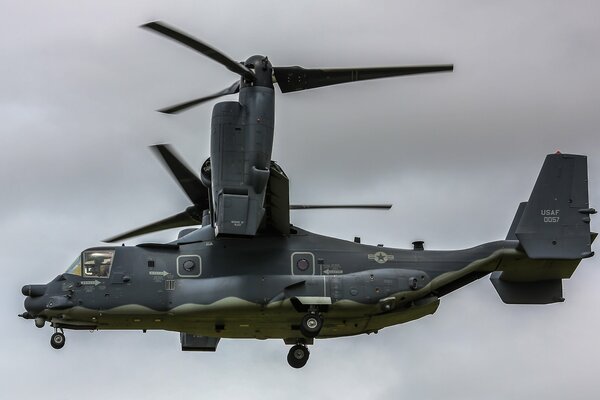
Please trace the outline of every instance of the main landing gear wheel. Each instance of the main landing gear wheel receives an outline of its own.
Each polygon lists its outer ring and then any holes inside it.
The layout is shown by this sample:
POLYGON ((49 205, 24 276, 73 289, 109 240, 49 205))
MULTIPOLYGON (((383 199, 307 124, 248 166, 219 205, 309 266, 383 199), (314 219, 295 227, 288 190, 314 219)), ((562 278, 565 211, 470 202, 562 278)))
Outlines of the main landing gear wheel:
POLYGON ((61 332, 55 332, 51 337, 50 343, 53 348, 56 349, 61 349, 65 344, 65 339, 66 341, 64 334, 61 332))
POLYGON ((288 353, 287 360, 290 366, 294 368, 302 368, 307 362, 310 354, 308 349, 305 345, 301 344, 297 344, 292 347, 288 353))
POLYGON ((304 316, 301 322, 300 327, 300 331, 304 336, 308 338, 312 338, 316 337, 319 333, 323 325, 323 319, 319 314, 315 313, 309 313, 304 316))

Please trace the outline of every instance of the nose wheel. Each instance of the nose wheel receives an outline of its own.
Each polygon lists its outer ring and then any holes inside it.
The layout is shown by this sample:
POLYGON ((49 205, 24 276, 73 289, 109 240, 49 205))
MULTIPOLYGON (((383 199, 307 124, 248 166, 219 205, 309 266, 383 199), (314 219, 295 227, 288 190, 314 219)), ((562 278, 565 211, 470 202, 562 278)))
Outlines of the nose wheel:
POLYGON ((51 337, 50 343, 53 348, 58 350, 64 347, 66 339, 64 334, 61 328, 60 333, 57 329, 55 332, 51 337))
POLYGON ((303 367, 307 363, 310 353, 306 345, 302 344, 295 344, 290 350, 287 357, 287 360, 290 366, 297 369, 303 367))

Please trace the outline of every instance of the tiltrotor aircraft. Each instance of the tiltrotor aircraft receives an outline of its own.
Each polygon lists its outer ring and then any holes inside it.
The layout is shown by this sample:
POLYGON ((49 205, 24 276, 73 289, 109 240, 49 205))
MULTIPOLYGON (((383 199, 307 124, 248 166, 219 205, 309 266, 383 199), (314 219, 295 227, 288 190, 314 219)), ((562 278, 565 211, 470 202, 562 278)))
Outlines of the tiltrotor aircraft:
MULTIPOLYGON (((163 244, 146 243, 133 246, 86 248, 65 272, 47 284, 23 286, 26 312, 19 316, 34 320, 37 328, 49 323, 54 329, 50 344, 58 350, 65 345, 64 329, 95 330, 164 330, 180 332, 181 350, 216 351, 220 338, 277 338, 292 346, 286 359, 293 368, 303 367, 309 358, 308 346, 318 339, 370 333, 435 313, 441 297, 488 274, 501 299, 507 304, 545 304, 563 301, 562 280, 570 277, 582 259, 594 256, 590 246, 596 234, 590 232, 590 215, 597 212, 588 205, 587 157, 561 153, 547 155, 528 202, 521 203, 505 239, 458 251, 425 251, 422 242, 414 242, 414 248, 406 250, 361 244, 359 237, 352 242, 314 234, 289 224, 289 209, 337 206, 290 206, 288 179, 280 166, 271 160, 274 128, 274 83, 284 93, 355 81, 453 70, 451 65, 340 69, 305 69, 301 67, 274 67, 266 56, 256 55, 238 63, 206 44, 158 21, 143 26, 204 54, 242 77, 221 92, 161 110, 167 113, 175 113, 223 95, 239 93, 239 100, 216 103, 212 117, 210 155, 196 176, 167 145, 153 146, 192 203, 184 212, 107 240, 113 242, 168 228, 202 225, 182 230, 175 241, 163 244)), ((340 205, 344 207, 390 208, 386 205, 340 205)))

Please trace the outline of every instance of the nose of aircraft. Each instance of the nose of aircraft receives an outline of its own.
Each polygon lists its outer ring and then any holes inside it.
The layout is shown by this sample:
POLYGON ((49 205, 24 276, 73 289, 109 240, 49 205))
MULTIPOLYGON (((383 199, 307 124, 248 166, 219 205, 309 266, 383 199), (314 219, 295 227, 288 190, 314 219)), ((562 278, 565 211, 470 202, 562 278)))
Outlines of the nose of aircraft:
POLYGON ((29 314, 35 316, 45 308, 47 300, 44 295, 47 289, 47 285, 25 285, 22 289, 22 295, 27 296, 24 303, 25 308, 29 314))
POLYGON ((37 284, 39 285, 26 285, 22 287, 22 293, 24 296, 37 297, 42 296, 46 292, 47 286, 46 284, 41 285, 37 284))

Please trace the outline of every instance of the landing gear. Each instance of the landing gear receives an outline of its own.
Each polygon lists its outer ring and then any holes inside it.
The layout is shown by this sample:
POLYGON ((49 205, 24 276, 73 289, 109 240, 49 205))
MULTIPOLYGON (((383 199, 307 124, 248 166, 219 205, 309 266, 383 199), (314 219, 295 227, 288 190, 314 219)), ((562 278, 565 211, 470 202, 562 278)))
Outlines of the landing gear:
POLYGON ((297 369, 303 367, 307 362, 310 354, 308 349, 306 345, 302 344, 295 344, 290 350, 287 357, 287 360, 290 366, 297 369))
POLYGON ((53 348, 56 349, 60 349, 65 346, 65 341, 66 341, 64 333, 62 331, 58 332, 58 328, 53 335, 51 337, 50 343, 53 348))
POLYGON ((312 338, 316 337, 319 333, 323 325, 323 320, 321 316, 316 312, 310 312, 304 316, 301 322, 300 327, 300 331, 302 335, 308 338, 312 338))

